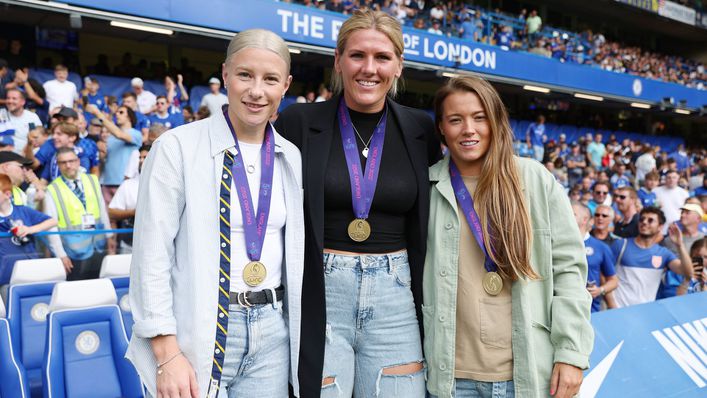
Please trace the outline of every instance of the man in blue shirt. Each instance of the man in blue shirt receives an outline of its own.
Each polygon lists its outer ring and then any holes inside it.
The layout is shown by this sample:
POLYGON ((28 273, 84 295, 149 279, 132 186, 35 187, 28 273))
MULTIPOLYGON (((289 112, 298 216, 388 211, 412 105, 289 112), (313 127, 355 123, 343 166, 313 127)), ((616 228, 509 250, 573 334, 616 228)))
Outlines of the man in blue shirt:
POLYGON ((680 144, 677 150, 669 155, 670 158, 675 159, 677 170, 681 173, 689 168, 691 164, 689 156, 686 152, 683 144, 680 144))
POLYGON ((528 127, 526 133, 526 140, 529 147, 532 147, 533 151, 533 156, 535 160, 542 162, 544 155, 545 128, 545 118, 543 115, 539 115, 535 123, 531 123, 528 127))
POLYGON ((575 219, 578 225, 580 232, 584 237, 585 248, 588 265, 588 271, 587 290, 593 296, 592 308, 592 312, 596 312, 600 310, 602 300, 606 293, 613 291, 618 286, 618 279, 615 275, 614 260, 613 255, 609 246, 589 234, 591 216, 588 208, 579 202, 573 202, 572 206, 574 213, 575 219), (604 283, 601 285, 601 277, 604 276, 604 283))
POLYGON ((477 31, 478 29, 475 22, 469 14, 464 19, 464 20, 460 26, 459 33, 460 31, 460 37, 464 39, 473 41, 477 41, 478 33, 477 31))
MULTIPOLYGON (((123 105, 131 109, 134 113, 136 118, 136 124, 132 127, 142 133, 143 140, 147 137, 150 124, 149 118, 145 115, 139 112, 138 107, 137 100, 137 96, 132 92, 125 92, 122 97, 122 105, 123 105)), ((117 123, 117 119, 113 118, 113 123, 117 123)))
MULTIPOLYGON (((85 82, 85 87, 87 91, 84 107, 89 104, 93 104, 99 109, 104 112, 107 112, 107 107, 106 100, 104 94, 100 90, 100 85, 98 80, 94 77, 86 77, 85 82)), ((84 115, 86 119, 88 125, 94 117, 91 113, 85 112, 84 115)))
POLYGON ((664 213, 659 209, 652 207, 641 209, 639 220, 639 235, 635 238, 629 238, 615 241, 611 248, 616 258, 616 272, 619 279, 619 285, 613 294, 614 300, 617 308, 654 301, 664 272, 669 269, 676 273, 691 278, 693 273, 692 264, 688 252, 683 243, 682 232, 674 223, 669 227, 669 238, 679 248, 680 258, 672 252, 656 243, 661 234, 662 228, 666 221, 664 213))
POLYGON ((156 112, 148 117, 150 124, 158 123, 164 125, 167 129, 171 129, 179 126, 183 124, 183 118, 181 114, 175 114, 169 112, 169 105, 166 97, 161 95, 156 98, 156 112))

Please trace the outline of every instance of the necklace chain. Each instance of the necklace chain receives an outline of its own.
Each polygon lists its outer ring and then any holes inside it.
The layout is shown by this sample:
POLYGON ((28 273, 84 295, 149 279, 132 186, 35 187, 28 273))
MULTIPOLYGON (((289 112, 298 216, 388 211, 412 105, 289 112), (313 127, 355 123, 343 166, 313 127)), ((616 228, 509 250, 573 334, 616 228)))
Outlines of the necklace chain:
MULTIPOLYGON (((364 153, 364 157, 367 157, 367 153, 369 148, 369 145, 375 133, 375 129, 374 127, 374 132, 372 133, 367 142, 365 142, 352 121, 351 124, 357 136, 361 142, 364 146, 362 153, 364 153)), ((379 125, 385 115, 385 111, 383 114, 376 125, 376 127, 379 125)))
POLYGON ((352 126, 356 134, 364 146, 364 149, 368 149, 370 143, 373 137, 373 133, 370 138, 369 136, 368 142, 365 142, 353 123, 351 123, 352 126))

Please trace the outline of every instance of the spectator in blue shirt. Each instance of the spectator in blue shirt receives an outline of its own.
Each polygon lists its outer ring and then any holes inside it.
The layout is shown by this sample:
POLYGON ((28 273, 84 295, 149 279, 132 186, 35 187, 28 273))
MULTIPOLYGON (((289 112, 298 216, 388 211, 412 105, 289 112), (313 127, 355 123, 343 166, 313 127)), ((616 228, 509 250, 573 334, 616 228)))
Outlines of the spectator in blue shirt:
POLYGON ((80 166, 85 173, 90 172, 97 175, 99 163, 97 147, 95 143, 88 139, 80 139, 78 127, 76 125, 66 122, 61 122, 53 126, 51 133, 52 138, 44 143, 34 156, 33 165, 39 166, 43 166, 40 176, 41 179, 48 183, 52 181, 59 176, 60 172, 56 160, 56 150, 61 147, 66 147, 73 148, 80 161, 80 166))
POLYGON ((637 192, 638 196, 641 201, 642 207, 647 207, 656 206, 656 194, 652 190, 659 185, 660 177, 658 173, 653 171, 645 175, 644 185, 637 192))
POLYGON ((103 190, 103 194, 105 201, 109 203, 118 187, 123 182, 126 168, 132 153, 137 150, 141 146, 143 141, 142 134, 133 127, 136 122, 136 117, 134 111, 130 108, 124 105, 120 106, 116 113, 116 124, 113 121, 94 106, 89 105, 86 110, 91 113, 99 119, 104 125, 110 134, 106 142, 107 152, 107 156, 103 172, 101 176, 101 183, 103 190))
POLYGON ((469 40, 478 41, 478 29, 473 19, 469 14, 464 19, 460 26, 459 32, 461 38, 469 40))
MULTIPOLYGON (((150 123, 149 118, 145 115, 139 112, 138 107, 137 100, 137 96, 132 92, 125 92, 122 97, 122 105, 132 110, 136 120, 132 127, 141 132, 144 140, 147 136, 150 123)), ((113 123, 117 123, 117 118, 114 118, 113 123)))
POLYGON ((702 186, 698 187, 694 190, 694 196, 701 197, 699 196, 707 195, 707 172, 703 177, 703 182, 702 186))
POLYGON ((163 125, 169 129, 177 127, 183 124, 183 118, 181 114, 169 113, 169 104, 167 98, 161 95, 156 98, 156 112, 148 117, 150 124, 158 123, 163 125))
POLYGON ((528 146, 533 149, 533 156, 535 160, 542 162, 544 155, 545 128, 545 118, 543 115, 539 115, 536 120, 536 122, 529 125, 526 131, 526 139, 528 146))
POLYGON ((57 221, 44 214, 29 207, 13 204, 12 183, 9 177, 4 174, 0 174, 0 232, 14 234, 8 238, 0 238, 0 260, 2 264, 1 268, 10 267, 16 260, 39 258, 32 234, 50 229, 56 225, 57 221))
POLYGON ((620 164, 616 164, 616 171, 610 179, 613 189, 617 189, 630 186, 632 185, 631 180, 626 174, 626 165, 622 163, 618 163, 620 164))
POLYGON ((592 307, 592 312, 600 311, 601 303, 604 296, 615 289, 618 285, 618 279, 615 274, 614 260, 613 255, 609 246, 603 242, 589 234, 591 227, 591 216, 588 208, 584 205, 578 202, 573 202, 572 206, 577 224, 584 239, 586 254, 588 265, 588 272, 587 289, 593 298, 592 307), (604 284, 600 283, 604 277, 604 284))
MULTIPOLYGON (((85 80, 85 87, 86 91, 84 108, 87 104, 92 104, 105 113, 107 111, 107 107, 105 95, 101 92, 100 88, 100 84, 98 80, 94 77, 87 77, 85 80)), ((90 123, 94 116, 86 112, 84 115, 86 119, 87 124, 90 123)))
POLYGON ((677 169, 680 173, 686 170, 689 170, 691 162, 689 157, 686 152, 683 144, 680 144, 677 150, 669 155, 669 157, 675 160, 677 169))

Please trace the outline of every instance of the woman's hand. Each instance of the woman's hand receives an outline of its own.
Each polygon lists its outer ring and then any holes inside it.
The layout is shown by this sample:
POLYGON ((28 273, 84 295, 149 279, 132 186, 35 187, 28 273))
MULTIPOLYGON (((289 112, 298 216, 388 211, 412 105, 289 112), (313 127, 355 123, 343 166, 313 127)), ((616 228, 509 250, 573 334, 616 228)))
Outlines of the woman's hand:
POLYGON ((556 398, 571 398, 578 394, 583 378, 583 374, 582 370, 572 365, 558 362, 554 364, 550 384, 550 394, 556 398))
POLYGON ((182 354, 175 335, 164 335, 152 338, 151 343, 154 355, 158 364, 162 364, 162 366, 158 366, 156 377, 157 393, 157 398, 199 398, 198 386, 193 368, 186 357, 182 354))
POLYGON ((194 371, 188 360, 181 354, 168 363, 159 368, 157 374, 157 398, 183 398, 188 397, 195 398, 199 398, 199 390, 194 371))

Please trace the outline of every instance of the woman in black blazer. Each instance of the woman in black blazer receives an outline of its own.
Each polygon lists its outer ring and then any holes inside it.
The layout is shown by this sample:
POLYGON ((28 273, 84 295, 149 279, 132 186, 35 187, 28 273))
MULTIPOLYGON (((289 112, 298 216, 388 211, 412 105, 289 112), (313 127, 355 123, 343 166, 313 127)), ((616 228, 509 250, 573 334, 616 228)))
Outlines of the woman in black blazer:
POLYGON ((357 11, 342 26, 338 37, 332 86, 337 95, 327 102, 291 105, 281 114, 275 124, 277 131, 300 148, 303 160, 305 212, 305 265, 302 298, 302 328, 299 376, 301 397, 338 396, 425 397, 424 364, 421 345, 421 328, 422 278, 429 207, 428 167, 442 156, 432 120, 424 112, 397 104, 387 96, 394 97, 402 70, 403 39, 399 23, 387 14, 371 11, 357 11))

